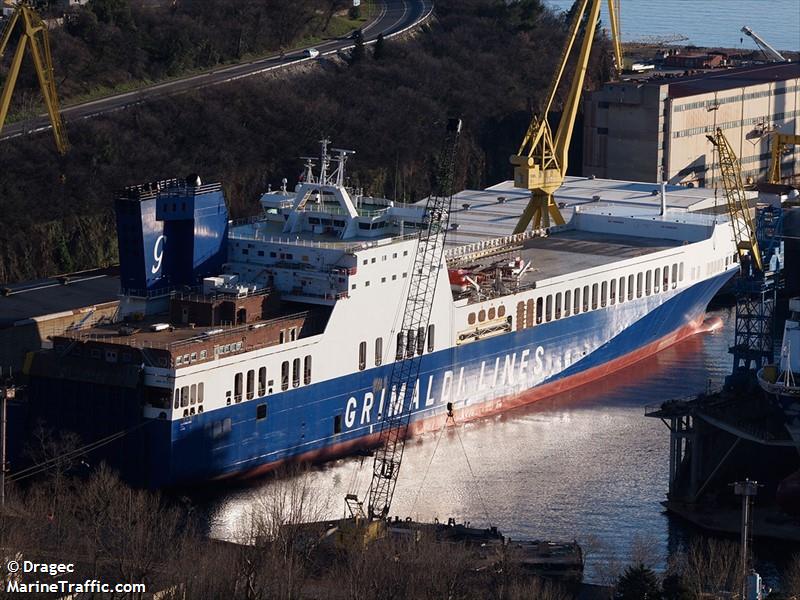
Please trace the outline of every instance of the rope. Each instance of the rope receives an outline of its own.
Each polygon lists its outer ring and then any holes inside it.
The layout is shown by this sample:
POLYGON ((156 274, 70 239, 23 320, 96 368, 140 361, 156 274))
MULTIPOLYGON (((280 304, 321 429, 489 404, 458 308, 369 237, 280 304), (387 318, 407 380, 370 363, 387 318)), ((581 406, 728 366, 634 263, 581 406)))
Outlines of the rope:
POLYGON ((427 466, 422 480, 416 492, 410 509, 408 514, 413 514, 416 504, 423 486, 426 482, 427 477, 438 448, 442 437, 447 428, 447 424, 453 417, 448 415, 447 421, 440 431, 434 449, 427 466))
POLYGON ((459 432, 457 427, 454 427, 469 470, 475 484, 475 488, 477 492, 488 523, 492 527, 492 520, 489 514, 488 508, 478 485, 478 480, 474 473, 459 432))

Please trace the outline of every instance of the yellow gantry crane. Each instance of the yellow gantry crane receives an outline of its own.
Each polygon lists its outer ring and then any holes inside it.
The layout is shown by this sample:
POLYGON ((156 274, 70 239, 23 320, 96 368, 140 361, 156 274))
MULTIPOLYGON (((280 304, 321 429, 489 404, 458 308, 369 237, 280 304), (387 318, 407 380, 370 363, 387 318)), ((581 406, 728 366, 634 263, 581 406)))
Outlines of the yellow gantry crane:
POLYGON ((745 194, 741 173, 741 166, 732 147, 723 133, 721 128, 717 128, 714 135, 706 135, 717 151, 722 181, 738 253, 742 265, 742 258, 749 254, 757 271, 763 271, 762 260, 755 230, 748 203, 745 194))
MULTIPOLYGON (((602 0, 581 0, 572 20, 565 45, 554 77, 551 83, 545 106, 540 116, 534 116, 516 155, 511 156, 510 160, 514 167, 514 187, 531 190, 531 198, 516 226, 514 233, 522 233, 532 221, 535 228, 550 226, 550 217, 557 224, 563 224, 564 220, 553 198, 553 193, 562 185, 567 171, 569 146, 574 127, 602 0), (584 35, 567 99, 564 104, 560 121, 554 137, 546 117, 553 105, 564 72, 584 20, 586 15, 584 35)), ((608 0, 617 75, 622 72, 623 61, 619 30, 619 0, 608 0)))
POLYGON ((768 182, 774 184, 780 184, 782 179, 781 172, 781 159, 784 153, 790 145, 795 145, 800 146, 800 135, 783 133, 774 130, 771 135, 771 159, 767 177, 768 182))
POLYGON ((47 28, 41 18, 27 2, 19 1, 4 28, 0 40, 0 57, 1 59, 15 30, 20 30, 19 39, 0 98, 0 132, 4 126, 12 96, 26 48, 30 48, 31 53, 43 97, 50 119, 58 152, 63 155, 69 148, 65 129, 61 118, 56 90, 47 28))

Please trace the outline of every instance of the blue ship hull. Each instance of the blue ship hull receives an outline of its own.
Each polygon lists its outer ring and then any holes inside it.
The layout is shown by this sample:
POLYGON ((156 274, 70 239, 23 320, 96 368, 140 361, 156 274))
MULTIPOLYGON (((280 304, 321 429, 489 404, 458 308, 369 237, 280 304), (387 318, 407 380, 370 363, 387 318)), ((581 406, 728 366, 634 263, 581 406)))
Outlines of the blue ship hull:
MULTIPOLYGON (((448 402, 452 402, 457 419, 468 419, 506 410, 596 379, 647 356, 697 330, 710 301, 734 273, 729 271, 668 295, 646 297, 422 356, 418 387, 407 401, 412 402, 412 432, 436 427, 444 421, 448 402)), ((317 461, 344 455, 376 442, 382 410, 391 410, 388 390, 380 391, 380 382, 388 378, 390 364, 334 379, 248 401, 174 421, 152 420, 143 428, 142 441, 146 447, 133 467, 139 470, 132 479, 157 487, 180 485, 218 478, 260 473, 289 461, 317 461), (266 404, 266 418, 257 419, 257 406, 266 404)))

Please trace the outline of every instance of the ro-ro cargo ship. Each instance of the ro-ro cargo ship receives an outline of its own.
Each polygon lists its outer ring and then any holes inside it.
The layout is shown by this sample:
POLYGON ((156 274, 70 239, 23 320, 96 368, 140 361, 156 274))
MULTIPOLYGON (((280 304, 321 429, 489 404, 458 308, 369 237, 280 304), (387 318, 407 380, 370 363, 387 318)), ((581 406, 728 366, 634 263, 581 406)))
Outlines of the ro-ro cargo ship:
POLYGON ((511 235, 515 220, 501 214, 512 202, 526 203, 525 195, 490 190, 457 196, 428 328, 398 336, 407 285, 425 204, 403 204, 368 196, 346 185, 345 166, 351 153, 324 145, 319 159, 306 161, 304 175, 294 190, 269 191, 260 198, 262 215, 243 223, 229 222, 220 184, 204 184, 195 176, 126 188, 116 199, 122 285, 119 319, 54 338, 52 350, 29 357, 31 384, 29 419, 76 431, 86 443, 111 437, 97 452, 135 483, 157 487, 261 473, 288 461, 318 461, 349 454, 374 443, 386 412, 410 410, 411 434, 440 428, 451 409, 459 421, 492 415, 585 384, 652 354, 701 329, 708 302, 739 268, 730 225, 723 216, 667 209, 662 187, 660 205, 595 201, 566 208, 572 214, 566 225, 511 235), (420 375, 412 390, 385 389, 391 362, 412 352, 421 356, 420 375))

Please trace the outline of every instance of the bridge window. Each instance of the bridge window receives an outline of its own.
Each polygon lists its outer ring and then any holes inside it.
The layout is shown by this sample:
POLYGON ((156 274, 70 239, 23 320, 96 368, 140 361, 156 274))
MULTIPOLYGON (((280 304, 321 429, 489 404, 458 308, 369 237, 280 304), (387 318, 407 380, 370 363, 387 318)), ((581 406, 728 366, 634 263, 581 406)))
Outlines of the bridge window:
POLYGON ((601 296, 600 303, 601 307, 605 307, 607 304, 607 299, 608 285, 606 281, 601 282, 601 296))
POLYGON ((543 298, 539 297, 536 301, 536 324, 541 324, 543 317, 543 298))
POLYGON ((304 374, 303 381, 305 386, 311 383, 311 379, 312 375, 311 376, 312 366, 312 359, 311 355, 306 355, 304 359, 304 374))
POLYGON ((562 293, 560 292, 555 295, 555 319, 560 319, 562 312, 562 293))
POLYGON ((528 299, 526 303, 526 307, 525 326, 528 328, 532 327, 534 318, 534 303, 533 299, 528 299))
POLYGON ((421 356, 424 352, 425 344, 425 338, 426 332, 425 327, 419 327, 417 331, 417 354, 421 356))
POLYGON ((620 277, 619 280, 619 301, 620 303, 624 302, 625 298, 625 277, 620 277))
POLYGON ((566 290, 564 293, 564 316, 566 317, 570 316, 571 310, 572 293, 571 290, 566 290))
POLYGON ((241 402, 242 398, 243 378, 242 373, 237 373, 234 377, 234 401, 237 403, 241 402))
POLYGON ((642 272, 639 272, 636 277, 636 294, 637 298, 641 298, 643 291, 643 276, 642 272))
POLYGON ((591 299, 592 309, 597 309, 598 305, 598 284, 596 283, 592 285, 592 295, 591 299))
POLYGON ((616 303, 617 281, 616 279, 612 279, 610 283, 610 292, 609 302, 612 306, 616 303))
POLYGON ((375 341, 375 366, 380 366, 382 363, 383 341, 382 337, 378 337, 375 341))
POLYGON ((402 331, 397 334, 396 347, 396 360, 401 360, 404 355, 404 335, 402 331))
POLYGON ((247 400, 251 400, 254 398, 255 390, 255 371, 251 369, 247 371, 246 390, 246 396, 247 400))
POLYGON ((180 396, 181 394, 180 389, 176 389, 175 392, 174 405, 174 409, 178 409, 180 406, 180 396))
POLYGON ((574 292, 573 307, 573 313, 576 315, 580 313, 581 303, 581 292, 580 288, 575 288, 574 292))
POLYGON ((675 289, 677 285, 678 277, 678 270, 677 263, 676 263, 672 265, 671 282, 672 280, 672 289, 675 289))
POLYGON ((292 387, 296 388, 300 386, 300 362, 301 364, 300 358, 294 358, 292 366, 293 366, 292 371, 292 387))
POLYGON ((645 279, 645 295, 647 296, 651 295, 652 289, 652 271, 647 269, 645 279))
POLYGON ((653 284, 654 284, 653 292, 657 294, 660 292, 661 274, 661 269, 656 267, 654 274, 653 284))
POLYGON ((679 265, 679 270, 678 281, 683 281, 684 279, 684 264, 682 261, 679 265))
POLYGON ((628 280, 627 286, 628 286, 627 297, 628 301, 633 299, 634 289, 634 275, 629 275, 628 280))
POLYGON ((258 373, 258 393, 259 397, 266 395, 266 371, 267 373, 266 367, 260 367, 258 373))
POLYGON ((589 300, 590 302, 589 293, 589 287, 588 285, 583 287, 583 293, 582 291, 583 301, 583 312, 588 312, 589 310, 589 300))
POLYGON ((190 388, 190 405, 195 405, 196 403, 196 384, 192 384, 190 388))
POLYGON ((283 361, 281 367, 281 389, 284 391, 288 389, 289 385, 289 361, 283 361))
POLYGON ((366 342, 362 341, 359 345, 358 360, 358 368, 360 371, 366 369, 366 353, 367 355, 366 346, 366 342))
POLYGON ((546 302, 545 319, 548 322, 552 320, 553 306, 553 296, 549 294, 546 298, 546 302))
POLYGON ((668 291, 669 287, 669 266, 665 265, 663 269, 663 284, 662 288, 663 292, 664 292, 668 291))
POLYGON ((427 334, 427 344, 428 352, 434 352, 434 324, 429 324, 427 334))

